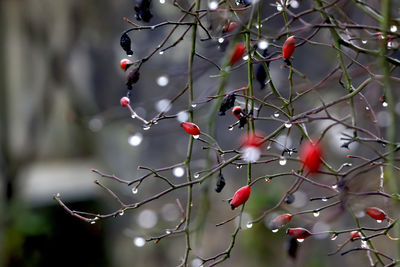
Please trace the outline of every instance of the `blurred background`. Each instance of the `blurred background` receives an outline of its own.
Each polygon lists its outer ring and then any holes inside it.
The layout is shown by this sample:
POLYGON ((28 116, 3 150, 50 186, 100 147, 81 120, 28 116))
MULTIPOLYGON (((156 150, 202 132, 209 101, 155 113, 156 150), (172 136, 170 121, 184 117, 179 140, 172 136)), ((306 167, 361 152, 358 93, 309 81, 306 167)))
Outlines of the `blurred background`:
MULTIPOLYGON (((117 203, 92 181, 98 178, 122 197, 126 203, 133 203, 162 190, 165 186, 155 179, 146 180, 136 192, 133 188, 97 176, 89 171, 93 168, 129 180, 147 173, 136 169, 138 165, 159 168, 182 162, 185 158, 188 138, 175 119, 161 121, 149 129, 144 129, 139 120, 132 120, 128 111, 120 107, 119 100, 126 93, 124 72, 119 68, 119 61, 126 56, 118 44, 122 32, 131 27, 121 19, 125 16, 135 22, 134 0, 95 1, 91 0, 1 0, 0 5, 0 179, 0 266, 177 266, 184 252, 184 236, 176 236, 162 240, 157 244, 143 242, 146 238, 163 234, 167 229, 174 228, 180 220, 176 199, 186 204, 186 190, 178 190, 138 209, 91 225, 69 215, 53 199, 53 194, 60 193, 63 201, 72 209, 106 214, 118 208, 117 203)), ((220 266, 349 266, 356 263, 365 266, 369 262, 364 253, 354 253, 348 256, 326 256, 348 237, 341 236, 334 242, 327 236, 310 239, 300 245, 296 259, 289 256, 287 250, 290 239, 281 231, 273 234, 267 227, 270 218, 285 211, 294 212, 318 207, 323 204, 307 201, 311 197, 327 196, 327 192, 305 184, 296 194, 294 204, 287 205, 250 229, 245 228, 246 223, 277 203, 293 181, 292 177, 257 185, 243 215, 244 230, 240 234, 230 259, 220 266)), ((187 79, 187 59, 190 52, 189 34, 177 47, 155 55, 142 67, 140 79, 133 89, 131 103, 138 114, 149 119, 168 107, 169 113, 185 115, 187 107, 185 96, 169 108, 168 101, 185 87, 187 79)), ((220 195, 214 192, 216 177, 195 188, 193 255, 210 257, 224 250, 228 245, 237 220, 217 228, 215 224, 234 216, 226 200, 241 186, 246 183, 246 170, 230 166, 222 170, 228 185, 220 195)), ((334 49, 305 45, 296 50, 295 67, 307 75, 307 81, 295 76, 295 83, 300 91, 319 81, 336 66, 334 49)), ((317 219, 311 214, 296 218, 292 224, 316 231, 355 228, 353 217, 339 205, 320 214, 317 219)), ((205 61, 195 59, 195 102, 200 103, 215 92, 219 85, 218 70, 205 61)), ((132 33, 133 61, 151 52, 169 32, 171 25, 150 31, 140 31, 132 33)), ((360 126, 386 131, 388 114, 377 99, 383 94, 378 84, 371 84, 365 94, 381 120, 372 124, 370 114, 359 113, 360 126)), ((329 101, 347 93, 335 80, 296 104, 299 111, 318 105, 320 96, 329 101)), ((344 163, 348 151, 339 147, 344 127, 333 127, 325 141, 330 163, 337 167, 344 163)), ((237 147, 241 130, 228 131, 228 126, 235 122, 235 117, 215 118, 217 127, 215 137, 224 149, 237 147)), ((153 23, 177 19, 182 15, 168 1, 152 1, 153 23)), ((198 42, 198 51, 220 64, 227 53, 218 48, 218 41, 198 42)), ((275 62, 270 65, 273 80, 284 96, 288 95, 287 70, 279 68, 283 62, 275 62)), ((216 12, 206 17, 210 31, 216 36, 220 35, 222 27, 231 19, 230 14, 216 12)), ((254 177, 274 172, 278 168, 285 170, 300 167, 294 162, 276 163, 254 167, 254 177)), ((233 90, 247 85, 246 66, 230 74, 226 90, 233 90)), ((202 129, 207 127, 211 102, 194 107, 195 119, 202 129)), ((201 143, 196 141, 192 166, 195 172, 204 170, 207 165, 201 143)), ((362 14, 353 4, 343 4, 342 9, 361 24, 376 24, 372 19, 362 14)), ((296 129, 288 130, 276 139, 290 147, 299 147, 300 135, 296 129)), ((387 205, 382 198, 364 197, 352 203, 354 211, 361 210, 370 203, 383 206, 387 205)), ((362 190, 373 189, 379 176, 378 170, 364 175, 365 182, 352 188, 362 190)), ((284 25, 281 16, 263 27, 263 34, 270 35, 284 25)), ((184 181, 184 169, 176 168, 164 174, 174 182, 184 181)), ((279 121, 256 123, 258 129, 268 133, 280 125, 279 121)), ((274 1, 263 4, 263 17, 273 14, 277 8, 274 1)), ((316 136, 329 124, 309 124, 310 135, 316 136)), ((377 248, 391 252, 394 248, 383 238, 377 238, 377 248)), ((329 31, 321 31, 314 39, 329 43, 329 31)), ((367 76, 353 67, 355 84, 367 76)), ((349 113, 344 102, 332 114, 343 115, 349 113)), ((311 1, 301 1, 296 12, 310 8, 311 1)), ((187 28, 183 27, 171 37, 170 45, 187 28)), ((354 143, 349 151, 361 153, 366 152, 354 143)), ((274 110, 265 108, 261 114, 266 117, 274 115, 274 110)), ((280 154, 283 147, 272 145, 271 153, 280 154)), ((270 91, 261 91, 255 83, 257 96, 261 98, 270 91)), ((319 181, 333 184, 332 178, 321 176, 319 181)), ((366 225, 378 226, 364 217, 359 219, 366 225)), ((364 102, 357 98, 356 106, 364 111, 364 102)), ((199 266, 199 259, 192 257, 190 266, 199 266)), ((367 63, 372 59, 360 57, 359 62, 367 63)))

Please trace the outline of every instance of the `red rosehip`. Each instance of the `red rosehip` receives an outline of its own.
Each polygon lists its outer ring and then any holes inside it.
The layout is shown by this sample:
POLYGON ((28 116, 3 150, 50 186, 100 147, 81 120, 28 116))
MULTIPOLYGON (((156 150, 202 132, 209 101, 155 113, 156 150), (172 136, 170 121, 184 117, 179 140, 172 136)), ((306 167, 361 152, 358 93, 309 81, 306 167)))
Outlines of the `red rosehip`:
POLYGON ((241 119, 242 115, 243 115, 242 110, 243 109, 239 106, 235 106, 232 110, 232 113, 236 118, 241 119))
POLYGON ((282 56, 284 59, 288 59, 291 58, 295 50, 295 45, 294 36, 290 36, 285 42, 283 45, 282 50, 282 56))
POLYGON ((237 190, 234 195, 230 203, 232 210, 241 205, 247 201, 250 195, 251 191, 251 187, 248 185, 237 190))
POLYGON ((252 146, 253 147, 261 147, 263 143, 262 144, 263 139, 262 135, 258 132, 250 132, 252 133, 247 133, 242 136, 240 140, 240 142, 241 146, 246 147, 252 146))
POLYGON ((130 104, 130 100, 129 98, 125 96, 126 97, 122 97, 120 100, 120 103, 122 107, 125 107, 129 105, 130 104))
POLYGON ((230 59, 230 63, 228 63, 232 66, 233 65, 242 58, 244 53, 246 50, 245 45, 242 43, 237 43, 232 54, 230 59))
POLYGON ((376 207, 370 207, 365 210, 366 214, 370 216, 372 218, 378 221, 382 221, 386 219, 387 217, 386 213, 382 210, 376 207))
POLYGON ((289 235, 293 236, 297 239, 299 240, 303 240, 312 235, 309 231, 303 228, 289 228, 286 233, 289 235))
POLYGON ((128 59, 122 59, 120 62, 120 66, 122 70, 126 71, 133 63, 128 59))
POLYGON ((238 24, 235 22, 230 22, 228 26, 223 27, 222 32, 224 33, 228 33, 233 31, 237 28, 238 24))
POLYGON ((358 231, 352 231, 351 233, 350 231, 350 236, 351 240, 354 240, 356 238, 361 238, 361 233, 358 231))
POLYGON ((272 230, 276 230, 282 227, 288 223, 289 223, 292 217, 292 215, 288 213, 284 214, 283 214, 277 217, 271 221, 269 226, 272 230))
POLYGON ((322 152, 320 147, 318 143, 314 144, 308 141, 303 145, 303 146, 300 152, 300 158, 304 165, 310 173, 317 173, 321 164, 321 160, 322 152))
POLYGON ((190 122, 182 122, 181 125, 188 134, 195 135, 200 135, 200 131, 199 127, 195 124, 190 122))

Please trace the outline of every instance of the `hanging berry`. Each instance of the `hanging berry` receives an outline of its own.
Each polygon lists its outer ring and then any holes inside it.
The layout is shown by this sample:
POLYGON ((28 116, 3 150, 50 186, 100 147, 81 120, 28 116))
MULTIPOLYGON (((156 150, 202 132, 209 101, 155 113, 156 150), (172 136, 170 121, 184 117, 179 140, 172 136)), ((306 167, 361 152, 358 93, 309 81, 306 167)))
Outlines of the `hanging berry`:
POLYGON ((297 239, 293 237, 292 239, 291 237, 286 246, 287 250, 288 253, 291 258, 295 259, 297 257, 298 243, 296 240, 297 239))
POLYGON ((233 93, 229 94, 223 99, 223 100, 220 107, 218 115, 219 114, 221 116, 225 115, 225 112, 234 106, 236 98, 236 95, 233 93))
POLYGON ((128 90, 132 90, 132 85, 138 81, 140 76, 139 70, 140 69, 136 68, 132 70, 131 70, 128 75, 127 78, 127 83, 126 81, 127 88, 128 90))
POLYGON ((248 185, 237 190, 234 195, 230 203, 232 210, 241 205, 245 203, 248 199, 250 195, 251 191, 251 187, 248 185))
POLYGON ((368 215, 372 218, 378 221, 379 222, 381 222, 386 219, 389 219, 385 212, 379 208, 375 207, 368 207, 365 211, 367 215, 368 215))
POLYGON ((131 61, 128 59, 122 59, 120 62, 120 66, 122 70, 126 71, 129 67, 133 65, 132 61, 131 61))
POLYGON ((134 8, 136 12, 135 18, 139 21, 143 20, 145 22, 149 22, 153 16, 150 10, 151 0, 137 0, 137 4, 134 8))
POLYGON ((130 104, 130 100, 129 98, 125 96, 126 97, 122 97, 120 100, 120 103, 122 107, 125 107, 129 105, 130 104))
POLYGON ((218 177, 215 190, 218 193, 220 193, 224 187, 226 183, 225 184, 225 180, 223 176, 222 177, 222 172, 220 172, 218 176, 218 177))
POLYGON ((261 90, 265 88, 267 75, 265 70, 263 64, 259 64, 256 71, 256 79, 259 83, 260 84, 260 88, 261 90))
POLYGON ((292 204, 295 200, 295 196, 292 194, 288 194, 290 195, 287 195, 284 201, 286 204, 292 204))
POLYGON ((132 55, 133 53, 133 51, 131 49, 131 40, 127 33, 123 33, 120 39, 120 44, 122 48, 127 54, 128 55, 132 55))
POLYGON ((282 50, 282 57, 287 60, 291 58, 295 50, 295 45, 294 36, 290 36, 285 42, 283 45, 282 50))
POLYGON ((353 240, 357 238, 361 238, 361 233, 358 231, 352 231, 351 233, 350 231, 350 236, 351 240, 353 240))
POLYGON ((303 163, 305 168, 311 173, 317 173, 321 164, 321 160, 322 152, 320 147, 318 143, 313 144, 312 142, 308 141, 306 141, 306 142, 303 146, 300 152, 300 158, 303 163))
POLYGON ((182 122, 181 125, 188 134, 196 136, 200 135, 200 131, 199 127, 195 124, 190 122, 182 122))
POLYGON ((286 213, 279 216, 278 216, 270 222, 269 227, 272 230, 276 230, 280 228, 289 223, 292 217, 292 215, 288 213, 286 213))
POLYGON ((228 25, 223 27, 222 32, 223 33, 229 33, 233 31, 237 28, 238 24, 235 22, 230 22, 228 25))
POLYGON ((237 43, 235 46, 233 53, 231 55, 230 61, 229 63, 231 67, 233 65, 242 58, 246 50, 245 45, 242 43, 237 43))
POLYGON ((289 235, 294 236, 297 240, 298 241, 302 242, 305 239, 311 236, 312 235, 307 229, 301 228, 290 228, 285 232, 289 235))
POLYGON ((242 116, 243 118, 244 113, 243 115, 243 111, 241 107, 240 106, 236 106, 232 109, 232 113, 237 119, 241 119, 242 116))

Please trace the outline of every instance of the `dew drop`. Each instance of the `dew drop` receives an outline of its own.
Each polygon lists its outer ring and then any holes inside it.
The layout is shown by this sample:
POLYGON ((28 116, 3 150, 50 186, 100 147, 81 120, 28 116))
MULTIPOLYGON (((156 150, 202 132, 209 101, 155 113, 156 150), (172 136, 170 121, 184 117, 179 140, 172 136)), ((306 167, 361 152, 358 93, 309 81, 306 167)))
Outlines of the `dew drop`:
POLYGON ((133 135, 128 138, 128 143, 132 146, 139 146, 141 143, 143 139, 143 138, 142 134, 138 133, 137 133, 133 135))
POLYGON ((385 107, 389 106, 388 105, 388 103, 386 102, 382 102, 382 106, 385 107))
POLYGON ((247 61, 249 57, 250 56, 247 55, 243 56, 242 60, 243 59, 245 61, 247 61))
POLYGON ((286 158, 282 157, 279 159, 279 164, 282 166, 286 165, 287 161, 286 158))
POLYGON ((397 30, 397 26, 396 25, 392 25, 390 28, 391 33, 392 32, 396 32, 397 30))
POLYGON ((145 244, 145 239, 141 237, 137 237, 135 238, 134 238, 133 242, 135 246, 139 247, 143 247, 145 244))
POLYGON ((228 130, 231 131, 235 128, 233 126, 229 126, 228 130))
POLYGON ((369 107, 367 106, 364 108, 367 110, 369 110, 369 107))
POLYGON ((161 75, 163 76, 158 77, 156 81, 159 86, 161 87, 165 87, 167 84, 168 86, 169 80, 168 76, 164 75, 161 75))
POLYGON ((339 235, 334 234, 331 236, 331 240, 336 240, 338 236, 339 235))
POLYGON ((137 115, 136 113, 132 113, 131 116, 132 119, 134 119, 138 116, 137 115))
POLYGON ((194 178, 197 178, 201 175, 199 173, 195 173, 194 176, 194 178))
POLYGON ((367 40, 362 40, 363 45, 364 44, 367 44, 367 40))
POLYGON ((369 248, 369 247, 366 241, 362 240, 361 241, 361 248, 369 248))
POLYGON ((283 8, 281 4, 279 3, 278 2, 276 7, 278 12, 279 10, 279 12, 283 10, 283 8))
POLYGON ((269 144, 266 149, 269 150, 271 149, 271 146, 269 144))
POLYGON ((224 37, 223 39, 222 37, 218 39, 219 44, 220 43, 223 43, 224 41, 224 37))
POLYGON ((195 139, 197 139, 201 136, 199 135, 193 135, 194 140, 195 139))
POLYGON ((118 213, 120 214, 118 215, 123 216, 124 215, 124 211, 122 211, 118 213))
POLYGON ((290 123, 285 123, 285 127, 287 128, 291 128, 292 126, 292 124, 290 123))
POLYGON ((193 109, 194 108, 198 105, 196 104, 193 104, 191 105, 193 109))
POLYGON ((170 230, 166 230, 166 234, 171 234, 171 231, 170 230))
POLYGON ((181 167, 175 167, 173 170, 173 174, 174 176, 180 178, 178 177, 182 177, 185 173, 185 170, 181 167))
POLYGON ((165 0, 159 0, 160 3, 163 4, 165 3, 165 0))
POLYGON ((128 55, 128 57, 132 57, 132 55, 128 55))
POLYGON ((279 117, 279 113, 276 112, 276 114, 275 112, 273 116, 277 118, 279 117))
POLYGON ((321 199, 323 202, 327 202, 329 200, 327 198, 323 198, 321 199))
POLYGON ((382 223, 382 220, 377 220, 377 223, 382 223))
POLYGON ((272 232, 274 233, 276 233, 280 230, 278 229, 273 229, 272 232))
POLYGON ((208 3, 208 6, 210 10, 216 10, 218 7, 218 2, 216 1, 212 1, 208 3))
POLYGON ((237 169, 241 169, 242 167, 242 165, 237 165, 236 167, 237 169))
POLYGON ((297 0, 293 0, 290 2, 290 6, 295 9, 299 7, 299 2, 297 0))
POLYGON ((138 188, 137 187, 133 187, 132 189, 132 193, 135 194, 139 193, 138 192, 138 188))
POLYGON ((318 212, 314 212, 313 215, 315 217, 317 217, 321 214, 318 212))
POLYGON ((94 220, 89 223, 91 224, 95 224, 96 222, 94 220))
POLYGON ((143 131, 144 130, 146 131, 150 129, 150 126, 148 125, 144 125, 143 127, 143 131))
POLYGON ((271 178, 265 178, 266 183, 267 182, 270 182, 271 180, 271 178))
POLYGON ((164 51, 160 51, 159 54, 159 55, 163 55, 164 53, 164 51))
POLYGON ((246 225, 246 227, 250 229, 251 228, 253 227, 253 224, 250 222, 249 221, 246 225))
POLYGON ((305 240, 303 239, 297 239, 298 242, 301 243, 305 240))
POLYGON ((151 28, 149 29, 154 30, 155 28, 155 26, 151 26, 151 28))
POLYGON ((333 190, 334 189, 337 189, 338 185, 336 184, 334 185, 332 185, 333 190))

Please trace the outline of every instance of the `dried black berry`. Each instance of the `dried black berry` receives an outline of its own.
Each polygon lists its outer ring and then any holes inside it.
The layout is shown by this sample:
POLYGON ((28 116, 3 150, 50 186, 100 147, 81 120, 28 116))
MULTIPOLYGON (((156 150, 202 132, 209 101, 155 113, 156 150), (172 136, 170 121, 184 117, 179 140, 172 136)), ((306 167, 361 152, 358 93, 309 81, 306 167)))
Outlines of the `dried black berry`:
POLYGON ((219 114, 221 116, 225 115, 225 112, 234 106, 236 98, 235 94, 233 93, 229 94, 223 99, 223 100, 220 107, 218 115, 219 114))
POLYGON ((260 64, 257 69, 256 72, 256 78, 257 80, 260 84, 260 89, 264 89, 265 88, 267 75, 265 70, 263 64, 260 64))
POLYGON ((224 187, 226 183, 225 182, 224 176, 223 178, 221 171, 218 176, 218 177, 215 190, 218 193, 220 193, 224 187))
POLYGON ((292 194, 291 194, 287 195, 287 196, 284 201, 286 202, 284 203, 290 204, 294 202, 295 200, 295 196, 292 194))
POLYGON ((129 36, 128 37, 127 33, 125 33, 121 36, 120 43, 120 44, 123 49, 127 54, 128 55, 132 55, 133 53, 133 51, 131 49, 131 40, 129 36))
POLYGON ((236 0, 236 3, 237 5, 242 4, 247 6, 251 4, 251 1, 249 0, 236 0))
POLYGON ((227 47, 228 47, 229 43, 229 40, 225 40, 227 39, 223 40, 222 42, 218 42, 218 50, 222 52, 225 52, 227 47))
POLYGON ((296 258, 298 249, 298 243, 295 237, 293 237, 287 242, 286 246, 287 252, 290 257, 294 259, 296 258))
POLYGON ((150 10, 150 8, 151 0, 138 0, 137 3, 137 4, 134 8, 136 12, 135 18, 139 21, 143 20, 145 22, 149 22, 153 16, 150 10))
POLYGON ((126 85, 127 85, 127 89, 130 90, 132 89, 132 84, 136 83, 139 79, 140 73, 138 68, 136 68, 132 70, 128 73, 126 85))
POLYGON ((246 126, 247 120, 247 116, 242 116, 239 120, 239 128, 244 128, 245 124, 246 126))

